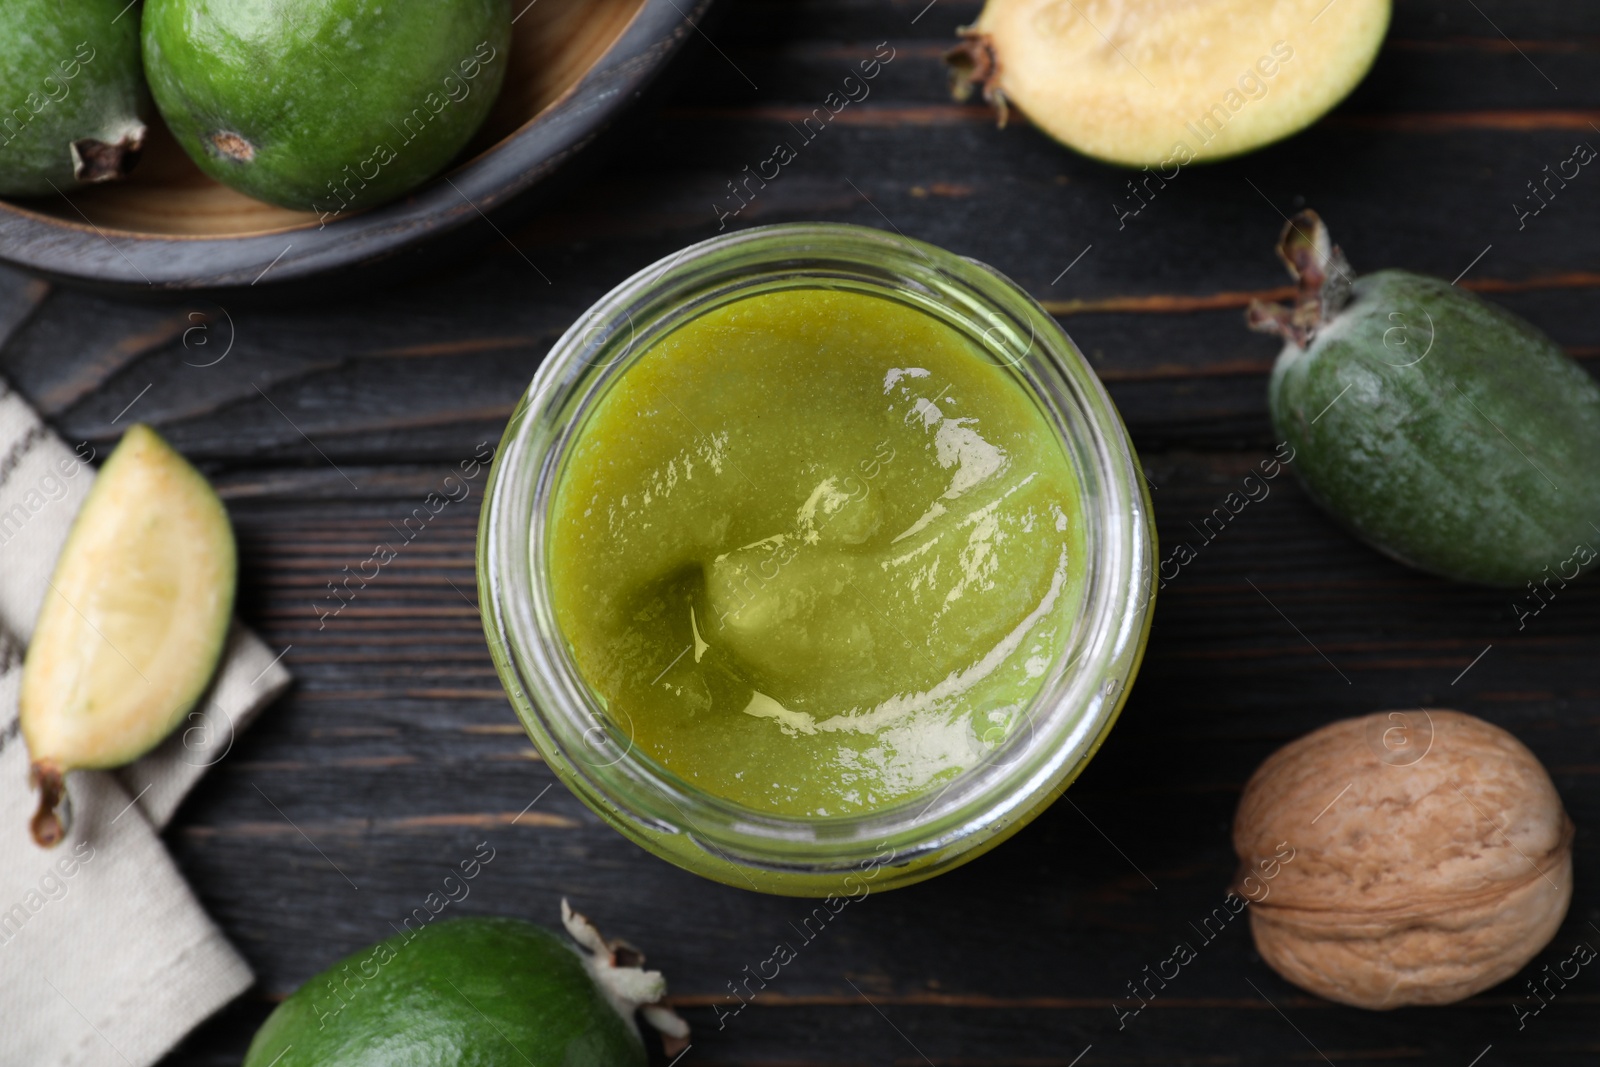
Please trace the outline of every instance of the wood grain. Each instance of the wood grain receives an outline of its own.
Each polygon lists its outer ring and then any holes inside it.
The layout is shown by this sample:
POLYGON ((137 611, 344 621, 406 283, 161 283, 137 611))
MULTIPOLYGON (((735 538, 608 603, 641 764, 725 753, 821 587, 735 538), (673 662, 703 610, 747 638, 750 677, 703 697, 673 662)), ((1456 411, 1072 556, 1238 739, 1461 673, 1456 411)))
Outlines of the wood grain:
POLYGON ((1575 119, 1600 111, 1600 16, 1591 5, 1402 0, 1377 68, 1344 108, 1305 134, 1242 159, 1186 170, 1125 221, 1128 174, 1065 153, 1024 124, 1004 130, 949 103, 938 53, 979 4, 949 0, 726 0, 638 122, 615 132, 608 163, 553 206, 497 233, 479 220, 477 248, 400 285, 274 306, 199 296, 147 307, 0 274, 0 369, 71 439, 110 443, 131 418, 153 421, 217 480, 241 535, 241 611, 285 655, 298 683, 208 776, 166 836, 186 875, 260 976, 258 987, 168 1058, 167 1067, 231 1067, 274 1002, 341 955, 386 935, 481 840, 498 850, 460 911, 553 920, 562 895, 650 953, 696 1033, 682 1066, 883 1064, 1001 1067, 1209 1064, 1592 1064, 1600 977, 1587 970, 1520 1031, 1513 1010, 1526 978, 1600 932, 1600 756, 1600 584, 1573 585, 1521 629, 1507 594, 1446 583, 1400 568, 1350 539, 1285 475, 1211 540, 1195 528, 1273 447, 1264 390, 1276 343, 1242 329, 1247 298, 1281 293, 1285 280, 1271 250, 1284 213, 1315 205, 1359 270, 1398 265, 1452 279, 1530 318, 1595 372, 1600 351, 1600 175, 1587 169, 1521 230, 1511 206, 1544 166, 1570 153, 1575 119), (537 757, 500 692, 476 616, 473 539, 481 488, 444 512, 338 616, 321 621, 314 601, 482 441, 493 441, 551 341, 614 283, 712 233, 732 182, 884 40, 897 51, 858 113, 817 135, 728 225, 821 218, 898 230, 992 263, 1047 304, 1107 382, 1145 460, 1163 546, 1189 542, 1199 553, 1161 592, 1145 666, 1121 722, 1067 798, 994 853, 926 884, 853 903, 811 942, 795 932, 809 905, 708 884, 630 846, 564 790, 537 757), (1235 870, 1227 831, 1242 782, 1275 746, 1337 717, 1416 706, 1461 708, 1510 728, 1547 764, 1578 829, 1573 910, 1553 944, 1516 979, 1458 1006, 1374 1015, 1332 1005, 1285 985, 1256 958, 1243 922, 1229 926, 1139 1015, 1120 1027, 1112 1005, 1217 905, 1235 870), (785 940, 799 956, 742 1012, 728 990, 785 940), (326 861, 261 799, 264 793, 314 838, 326 861))

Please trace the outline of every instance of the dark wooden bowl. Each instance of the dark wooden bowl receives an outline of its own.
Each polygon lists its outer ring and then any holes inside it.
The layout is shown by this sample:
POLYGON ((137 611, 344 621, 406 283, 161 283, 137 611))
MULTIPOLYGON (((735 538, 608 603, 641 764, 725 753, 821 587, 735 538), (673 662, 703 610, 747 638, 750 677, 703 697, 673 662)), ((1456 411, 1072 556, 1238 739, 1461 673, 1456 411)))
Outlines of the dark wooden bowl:
POLYGON ((320 226, 317 215, 259 203, 202 175, 156 117, 144 156, 130 181, 73 190, 63 197, 0 203, 0 260, 61 280, 164 291, 277 285, 389 259, 413 244, 457 230, 545 179, 606 126, 677 49, 711 0, 514 0, 514 41, 504 88, 484 126, 453 167, 400 200, 320 226))

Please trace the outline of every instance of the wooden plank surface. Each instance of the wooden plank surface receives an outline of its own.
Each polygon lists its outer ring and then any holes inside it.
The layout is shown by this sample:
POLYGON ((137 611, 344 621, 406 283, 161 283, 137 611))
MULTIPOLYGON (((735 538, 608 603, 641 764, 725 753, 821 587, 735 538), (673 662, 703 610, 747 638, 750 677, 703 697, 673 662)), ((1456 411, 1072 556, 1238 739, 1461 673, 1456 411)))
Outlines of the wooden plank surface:
POLYGON ((148 304, 0 276, 0 368, 70 441, 110 442, 130 418, 152 421, 217 480, 242 539, 241 613, 285 656, 299 684, 236 743, 182 810, 166 838, 203 901, 258 972, 258 987, 170 1056, 169 1067, 234 1064, 271 1004, 337 957, 382 937, 483 840, 497 851, 460 913, 510 913, 552 922, 562 894, 650 953, 697 1032, 686 1065, 1364 1064, 1590 1064, 1600 1049, 1600 976, 1585 974, 1519 1031, 1516 980, 1458 1006, 1374 1015, 1332 1005, 1285 984, 1261 963, 1241 922, 1208 945, 1147 1010, 1121 1027, 1111 1005, 1217 904, 1234 870, 1228 831, 1240 786, 1273 747, 1328 720, 1390 707, 1460 707, 1512 729, 1546 762, 1579 829, 1573 911, 1529 973, 1599 935, 1600 585, 1572 586, 1520 630, 1507 594, 1448 584, 1404 570, 1348 539, 1286 476, 1209 543, 1192 528, 1273 448, 1263 393, 1276 344, 1242 329, 1243 302, 1284 283, 1270 248, 1285 212, 1315 205, 1359 269, 1399 266, 1455 278, 1530 318, 1593 370, 1600 368, 1600 175, 1585 172, 1521 230, 1512 204, 1578 141, 1600 142, 1600 9, 1592 3, 1402 0, 1377 68, 1347 104, 1308 133, 1234 162, 1186 169, 1137 215, 1118 222, 1128 174, 1071 155, 1022 122, 998 131, 981 109, 950 103, 937 56, 978 5, 954 0, 728 0, 643 111, 609 138, 590 180, 539 215, 403 286, 292 303, 148 304), (739 1015, 727 989, 793 933, 809 906, 705 883, 627 844, 553 781, 518 726, 493 673, 476 614, 472 545, 480 491, 445 511, 337 617, 320 621, 313 603, 462 459, 493 440, 549 343, 597 297, 635 269, 715 232, 729 182, 755 163, 882 41, 895 50, 867 101, 849 106, 731 224, 826 218, 894 229, 988 261, 1048 303, 1106 380, 1146 461, 1164 545, 1188 540, 1200 554, 1162 594, 1144 670, 1120 725, 1070 796, 994 853, 930 883, 852 904, 739 1015))

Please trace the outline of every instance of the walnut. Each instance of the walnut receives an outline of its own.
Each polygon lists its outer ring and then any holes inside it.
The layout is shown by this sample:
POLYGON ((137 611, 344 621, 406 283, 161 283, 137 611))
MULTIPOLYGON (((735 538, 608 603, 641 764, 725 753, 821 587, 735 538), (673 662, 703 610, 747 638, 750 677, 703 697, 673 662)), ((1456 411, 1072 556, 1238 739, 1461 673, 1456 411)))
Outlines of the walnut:
POLYGON ((1284 978, 1327 999, 1370 1009, 1455 1002, 1510 978, 1550 941, 1565 915, 1573 889, 1572 824, 1547 773, 1534 755, 1507 731, 1459 711, 1431 710, 1388 712, 1332 723, 1280 749, 1265 761, 1246 785, 1235 820, 1234 847, 1243 865, 1234 891, 1250 897, 1251 929, 1260 955, 1284 978), (1248 893, 1244 881, 1287 842, 1295 851, 1269 884, 1248 893))

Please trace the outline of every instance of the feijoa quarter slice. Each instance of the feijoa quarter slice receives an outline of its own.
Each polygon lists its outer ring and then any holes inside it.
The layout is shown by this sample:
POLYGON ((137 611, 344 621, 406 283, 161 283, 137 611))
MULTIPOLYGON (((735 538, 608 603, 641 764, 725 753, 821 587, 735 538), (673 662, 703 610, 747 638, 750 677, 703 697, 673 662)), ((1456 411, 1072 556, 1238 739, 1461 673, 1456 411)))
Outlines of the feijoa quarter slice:
POLYGON ((1313 497, 1364 540, 1398 560, 1441 576, 1488 585, 1524 587, 1548 596, 1595 562, 1600 516, 1600 385, 1547 335, 1508 311, 1441 279, 1391 269, 1356 277, 1315 212, 1306 211, 1289 221, 1278 250, 1300 287, 1293 307, 1253 304, 1249 325, 1285 339, 1270 380, 1269 401, 1276 433, 1294 449, 1293 466, 1313 497))
POLYGON ((42 803, 30 826, 36 841, 45 847, 59 843, 67 829, 58 811, 66 774, 73 769, 110 769, 133 761, 159 744, 196 704, 214 674, 228 635, 236 583, 236 544, 226 510, 205 478, 151 428, 139 424, 130 429, 105 463, 61 550, 24 662, 19 715, 42 803))

